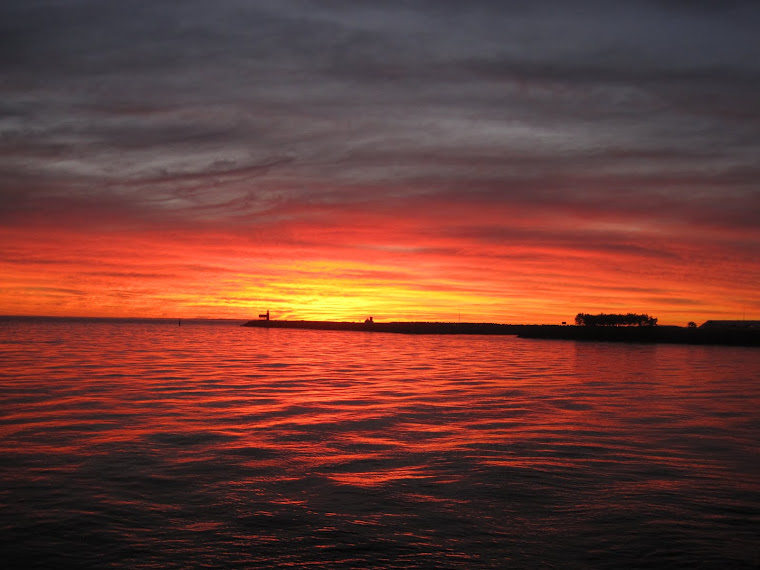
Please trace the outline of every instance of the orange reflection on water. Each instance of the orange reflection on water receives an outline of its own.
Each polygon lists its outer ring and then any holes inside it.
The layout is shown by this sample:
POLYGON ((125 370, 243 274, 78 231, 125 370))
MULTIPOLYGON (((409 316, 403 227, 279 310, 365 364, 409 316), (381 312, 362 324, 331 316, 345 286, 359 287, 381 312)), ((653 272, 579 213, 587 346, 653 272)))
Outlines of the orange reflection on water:
POLYGON ((423 466, 415 466, 413 467, 400 467, 392 469, 367 471, 363 472, 341 473, 334 473, 330 475, 330 478, 342 484, 347 484, 362 487, 370 487, 382 485, 391 482, 395 482, 413 479, 429 479, 434 476, 428 473, 423 466))
MULTIPOLYGON (((108 522, 77 528, 81 535, 112 527, 117 538, 102 538, 102 544, 124 541, 137 551, 151 550, 158 539, 198 555, 187 566, 207 564, 213 558, 245 566, 328 564, 349 558, 364 566, 389 551, 396 565, 418 559, 433 567, 495 553, 506 559, 505 544, 568 553, 604 551, 620 558, 652 547, 651 529, 679 545, 680 561, 688 564, 696 543, 701 557, 715 562, 721 541, 730 536, 751 553, 755 543, 751 524, 760 504, 756 464, 760 388, 755 381, 760 355, 753 349, 530 341, 509 337, 413 336, 386 334, 253 329, 234 326, 151 323, 35 323, 2 330, 0 350, 8 367, 0 371, 3 418, 0 448, 9 513, 32 529, 61 529, 85 516, 108 522), (702 525, 690 535, 672 531, 671 521, 700 520, 702 525)), ((17 530, 7 519, 3 530, 20 539, 17 530)))

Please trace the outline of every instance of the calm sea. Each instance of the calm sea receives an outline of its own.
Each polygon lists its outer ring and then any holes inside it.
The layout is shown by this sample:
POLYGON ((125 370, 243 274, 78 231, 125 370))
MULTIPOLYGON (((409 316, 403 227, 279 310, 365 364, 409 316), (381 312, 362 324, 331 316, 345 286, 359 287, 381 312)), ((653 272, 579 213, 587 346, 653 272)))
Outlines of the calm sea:
POLYGON ((752 348, 585 343, 476 336, 412 336, 374 333, 250 329, 231 322, 117 321, 13 320, 0 323, 0 558, 4 567, 159 568, 613 568, 650 567, 757 568, 760 563, 760 350, 752 348))

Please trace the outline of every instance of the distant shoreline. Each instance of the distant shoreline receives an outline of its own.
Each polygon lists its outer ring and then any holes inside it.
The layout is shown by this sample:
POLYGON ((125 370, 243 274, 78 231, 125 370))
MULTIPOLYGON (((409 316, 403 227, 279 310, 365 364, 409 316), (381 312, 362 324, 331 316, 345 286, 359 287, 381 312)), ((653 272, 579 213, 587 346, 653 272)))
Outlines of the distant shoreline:
POLYGON ((265 320, 251 320, 241 326, 260 328, 354 331, 406 334, 461 335, 510 335, 529 339, 646 343, 691 344, 696 345, 760 346, 760 330, 686 328, 674 326, 637 327, 541 325, 522 325, 487 323, 413 322, 373 322, 309 321, 265 320))
POLYGON ((353 331, 411 334, 470 334, 493 335, 517 335, 527 326, 536 326, 534 325, 517 325, 486 323, 458 323, 436 322, 370 322, 314 321, 300 320, 296 321, 278 320, 266 320, 262 319, 247 322, 242 326, 265 328, 275 328, 353 331))

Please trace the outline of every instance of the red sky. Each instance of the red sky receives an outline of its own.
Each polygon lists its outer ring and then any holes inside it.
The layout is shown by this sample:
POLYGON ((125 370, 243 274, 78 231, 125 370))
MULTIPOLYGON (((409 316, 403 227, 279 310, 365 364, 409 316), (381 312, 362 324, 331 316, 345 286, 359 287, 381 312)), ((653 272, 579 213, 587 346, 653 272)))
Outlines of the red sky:
POLYGON ((128 10, 59 2, 42 9, 19 0, 0 8, 0 26, 11 48, 0 69, 0 314, 251 318, 268 309, 275 318, 457 320, 521 323, 571 322, 577 312, 646 312, 668 325, 711 319, 760 318, 760 114, 760 60, 755 33, 760 14, 751 3, 720 7, 624 3, 613 9, 589 1, 571 12, 564 3, 507 10, 502 3, 335 3, 320 4, 219 2, 210 15, 208 4, 189 2, 182 7, 137 2, 128 10))

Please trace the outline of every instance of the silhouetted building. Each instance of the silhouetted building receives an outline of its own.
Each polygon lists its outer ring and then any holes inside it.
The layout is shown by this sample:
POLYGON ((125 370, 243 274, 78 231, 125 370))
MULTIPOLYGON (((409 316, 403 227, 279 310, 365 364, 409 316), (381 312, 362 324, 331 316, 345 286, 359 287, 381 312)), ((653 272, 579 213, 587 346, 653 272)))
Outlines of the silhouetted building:
POLYGON ((259 317, 260 318, 265 320, 268 321, 270 320, 270 313, 268 309, 267 312, 264 314, 260 314, 259 317))

